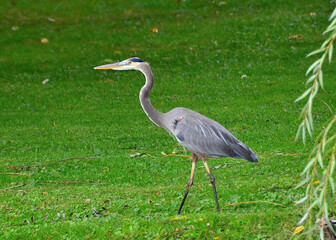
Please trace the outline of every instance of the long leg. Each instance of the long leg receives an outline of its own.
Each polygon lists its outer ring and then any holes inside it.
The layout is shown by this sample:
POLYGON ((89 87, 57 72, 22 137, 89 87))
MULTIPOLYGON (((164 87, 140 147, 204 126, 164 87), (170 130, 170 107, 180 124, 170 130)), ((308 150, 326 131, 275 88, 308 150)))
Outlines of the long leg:
POLYGON ((217 208, 217 212, 220 212, 220 209, 218 201, 216 189, 215 182, 215 178, 210 169, 206 161, 204 156, 200 155, 199 154, 199 159, 200 157, 210 177, 210 181, 212 184, 214 194, 217 208))
POLYGON ((192 153, 192 166, 190 179, 187 185, 187 188, 185 194, 178 211, 177 214, 178 215, 179 215, 181 211, 188 194, 190 189, 193 184, 194 173, 196 164, 198 157, 196 154, 192 153))

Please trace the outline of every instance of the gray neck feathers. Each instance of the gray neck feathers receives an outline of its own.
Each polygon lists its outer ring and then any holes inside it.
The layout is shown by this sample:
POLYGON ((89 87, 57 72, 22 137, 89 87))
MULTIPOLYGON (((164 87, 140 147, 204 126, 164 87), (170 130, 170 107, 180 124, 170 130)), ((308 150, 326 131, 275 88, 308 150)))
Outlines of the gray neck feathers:
POLYGON ((140 102, 143 109, 146 114, 152 122, 159 126, 162 126, 162 116, 163 114, 157 111, 152 105, 149 99, 149 95, 154 83, 154 78, 151 70, 148 64, 144 63, 139 66, 139 70, 143 73, 146 79, 146 81, 145 85, 141 88, 139 96, 140 102))

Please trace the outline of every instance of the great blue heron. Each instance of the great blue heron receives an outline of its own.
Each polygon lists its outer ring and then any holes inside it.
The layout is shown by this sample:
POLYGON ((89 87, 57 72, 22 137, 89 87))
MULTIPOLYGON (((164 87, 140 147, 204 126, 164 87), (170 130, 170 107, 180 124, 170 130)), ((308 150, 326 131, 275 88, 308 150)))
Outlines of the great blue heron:
POLYGON ((144 111, 152 122, 165 129, 178 140, 177 141, 192 152, 192 163, 191 174, 185 194, 178 210, 179 215, 193 183, 194 173, 197 160, 200 157, 209 175, 212 185, 217 208, 217 211, 220 212, 220 208, 218 202, 215 183, 215 179, 206 161, 205 157, 211 157, 218 158, 222 157, 241 158, 245 159, 251 162, 258 162, 257 157, 251 149, 241 142, 219 123, 196 112, 182 107, 175 108, 166 113, 162 113, 156 110, 151 104, 149 99, 149 95, 154 83, 154 78, 149 64, 136 57, 133 57, 117 63, 109 64, 96 67, 93 69, 134 70, 142 71, 146 79, 146 83, 141 89, 139 96, 141 105, 144 111))

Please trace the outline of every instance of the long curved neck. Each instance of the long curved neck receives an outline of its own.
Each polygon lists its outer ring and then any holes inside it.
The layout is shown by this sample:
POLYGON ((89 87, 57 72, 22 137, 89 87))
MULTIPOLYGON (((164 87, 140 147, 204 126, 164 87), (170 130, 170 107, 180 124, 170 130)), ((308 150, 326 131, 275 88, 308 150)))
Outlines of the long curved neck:
POLYGON ((141 88, 139 96, 140 102, 143 109, 146 114, 152 122, 159 126, 162 126, 162 113, 157 111, 152 105, 149 99, 149 95, 154 83, 154 77, 149 65, 146 63, 144 63, 139 66, 139 70, 143 73, 146 79, 146 81, 145 85, 141 88))

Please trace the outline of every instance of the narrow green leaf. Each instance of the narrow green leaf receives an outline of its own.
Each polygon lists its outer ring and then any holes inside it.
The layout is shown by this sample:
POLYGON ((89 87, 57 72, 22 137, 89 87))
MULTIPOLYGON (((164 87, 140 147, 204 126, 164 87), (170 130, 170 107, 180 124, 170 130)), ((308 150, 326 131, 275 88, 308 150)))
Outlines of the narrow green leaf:
POLYGON ((324 169, 324 167, 322 155, 320 152, 317 156, 317 159, 319 163, 321 168, 324 169))
POLYGON ((326 126, 325 133, 328 133, 333 124, 335 123, 334 120, 331 120, 327 127, 326 126))
POLYGON ((306 82, 306 86, 307 85, 311 82, 316 78, 316 75, 314 74, 311 76, 310 76, 306 82))
MULTIPOLYGON (((329 131, 334 123, 334 122, 335 121, 331 120, 327 127, 326 127, 324 131, 324 135, 325 137, 326 136, 329 131)), ((325 147, 327 144, 327 142, 324 136, 324 139, 323 137, 322 144, 322 151, 324 151, 325 147)), ((330 139, 335 137, 336 135, 336 134, 331 137, 330 138, 330 139)))
POLYGON ((334 180, 332 175, 330 173, 329 177, 329 181, 331 188, 331 189, 334 195, 335 193, 335 185, 334 180))
POLYGON ((320 174, 316 168, 314 171, 314 172, 316 179, 320 179, 321 178, 320 174))
POLYGON ((336 8, 335 8, 330 17, 329 20, 330 21, 336 17, 336 8))
POLYGON ((306 134, 305 136, 306 132, 305 134, 305 128, 303 128, 302 131, 302 140, 304 145, 305 143, 305 138, 306 134))
POLYGON ((323 205, 323 201, 325 189, 323 188, 320 193, 320 195, 318 199, 319 199, 319 205, 322 206, 323 205))
POLYGON ((335 160, 335 155, 333 155, 332 154, 331 159, 330 173, 329 173, 331 177, 333 173, 335 168, 336 163, 335 160))
POLYGON ((311 91, 312 87, 311 87, 307 89, 301 96, 297 98, 294 102, 297 102, 301 100, 307 96, 311 91))
POLYGON ((309 212, 311 211, 307 211, 299 221, 297 224, 298 225, 302 225, 309 215, 309 212))
POLYGON ((312 188, 312 184, 310 181, 307 185, 306 189, 306 193, 304 194, 309 195, 310 195, 310 189, 312 188))
POLYGON ((312 111, 312 97, 310 97, 309 100, 308 105, 309 103, 309 107, 307 117, 307 122, 306 127, 307 125, 307 131, 309 126, 310 130, 310 136, 311 134, 311 133, 314 128, 313 124, 312 111))
POLYGON ((324 90, 323 79, 323 73, 322 68, 319 72, 318 76, 319 82, 320 85, 323 90, 324 90))
POLYGON ((309 206, 308 211, 311 211, 315 206, 319 204, 318 200, 316 200, 309 206))
POLYGON ((328 218, 329 215, 327 202, 326 201, 323 205, 323 209, 325 217, 328 218))
POLYGON ((296 201, 295 205, 296 203, 296 205, 301 204, 307 200, 309 196, 306 196, 300 199, 301 200, 296 201))
POLYGON ((317 71, 318 68, 323 65, 324 61, 326 57, 327 53, 325 53, 325 55, 324 53, 320 59, 320 64, 315 67, 314 70, 315 71, 317 71))
POLYGON ((331 36, 326 40, 325 41, 322 45, 321 48, 323 48, 327 46, 332 39, 332 36, 331 36))
POLYGON ((320 240, 325 240, 324 236, 324 232, 323 228, 320 228, 320 235, 319 233, 320 237, 320 240))
MULTIPOLYGON (((309 118, 310 117, 308 117, 306 121, 306 125, 305 125, 308 132, 309 136, 312 136, 312 128, 311 130, 312 121, 311 123, 309 118)), ((307 115, 309 116, 309 114, 307 115)))
POLYGON ((312 93, 312 99, 316 97, 315 96, 317 95, 319 89, 319 85, 317 84, 316 84, 313 92, 312 93))
MULTIPOLYGON (((300 113, 300 116, 304 116, 305 111, 306 111, 307 106, 307 102, 304 107, 302 109, 300 113)), ((303 123, 302 122, 302 124, 303 124, 303 123)))
POLYGON ((296 141, 299 139, 303 126, 303 124, 301 123, 298 128, 295 138, 295 142, 296 141))
POLYGON ((306 73, 307 76, 317 65, 318 67, 320 63, 320 59, 319 59, 315 61, 308 69, 306 73))
POLYGON ((321 148, 322 152, 324 152, 326 144, 325 138, 323 138, 321 142, 322 142, 322 147, 321 148))
MULTIPOLYGON (((328 55, 329 59, 328 59, 330 63, 332 60, 333 48, 333 44, 331 44, 328 51, 328 55)), ((336 26, 335 27, 336 29, 336 26)))
POLYGON ((334 18, 328 27, 328 28, 336 24, 336 18, 334 18))
POLYGON ((308 176, 304 179, 296 186, 295 185, 295 189, 297 189, 304 185, 311 180, 311 175, 308 176))
POLYGON ((336 26, 329 26, 323 33, 324 36, 325 34, 336 29, 336 26))
POLYGON ((306 57, 310 57, 311 56, 319 53, 325 51, 325 48, 321 48, 319 49, 318 49, 308 54, 306 57))
POLYGON ((302 172, 301 175, 305 174, 312 166, 315 162, 316 158, 312 158, 308 163, 305 168, 302 172))

